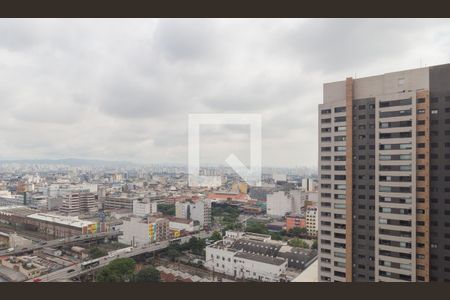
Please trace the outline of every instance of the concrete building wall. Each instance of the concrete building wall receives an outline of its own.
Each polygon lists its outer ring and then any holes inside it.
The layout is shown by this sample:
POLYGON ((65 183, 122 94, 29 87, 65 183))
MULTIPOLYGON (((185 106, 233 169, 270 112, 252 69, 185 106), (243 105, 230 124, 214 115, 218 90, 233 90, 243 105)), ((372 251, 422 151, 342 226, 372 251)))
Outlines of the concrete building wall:
MULTIPOLYGON (((417 95, 428 92, 432 83, 429 67, 374 76, 324 84, 323 103, 319 107, 319 281, 413 281, 426 279, 426 250, 421 249, 428 247, 426 228, 427 217, 427 183, 417 185, 417 155, 427 158, 427 151, 417 151, 419 141, 427 142, 426 126, 418 130, 416 125, 418 118, 417 95), (395 148, 410 143, 410 148, 395 148)), ((450 74, 445 75, 441 72, 438 76, 447 88, 450 74)), ((421 178, 426 178, 426 159, 423 171, 419 173, 421 178)), ((430 113, 421 109, 421 114, 430 113)), ((431 185, 431 194, 434 189, 431 185)))

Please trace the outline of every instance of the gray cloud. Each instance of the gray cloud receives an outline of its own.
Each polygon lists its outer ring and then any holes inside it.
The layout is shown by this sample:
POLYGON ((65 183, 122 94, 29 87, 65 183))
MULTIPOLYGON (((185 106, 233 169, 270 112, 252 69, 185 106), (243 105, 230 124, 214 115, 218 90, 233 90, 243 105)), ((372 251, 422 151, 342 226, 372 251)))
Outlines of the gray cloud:
MULTIPOLYGON (((419 66, 420 60, 427 65, 449 62, 450 29, 447 20, 333 20, 282 20, 212 19, 116 20, 0 19, 0 98, 0 159, 77 157, 144 162, 166 162, 187 163, 187 120, 190 113, 260 113, 263 121, 263 164, 273 166, 314 166, 317 162, 317 106, 322 100, 322 83, 355 75, 363 76, 419 66)), ((249 157, 245 128, 222 127, 202 130, 202 160, 221 163, 228 152, 233 151, 245 160, 249 157)))

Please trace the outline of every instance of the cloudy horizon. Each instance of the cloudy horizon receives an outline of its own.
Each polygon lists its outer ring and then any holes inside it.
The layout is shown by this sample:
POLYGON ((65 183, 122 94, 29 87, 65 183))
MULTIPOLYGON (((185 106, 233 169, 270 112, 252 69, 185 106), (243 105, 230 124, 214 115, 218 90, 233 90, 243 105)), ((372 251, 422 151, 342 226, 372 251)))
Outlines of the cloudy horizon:
MULTIPOLYGON (((317 109, 322 100, 322 83, 343 80, 348 76, 361 77, 450 62, 450 28, 448 20, 378 19, 225 19, 132 19, 63 19, 1 19, 0 24, 0 100, 0 160, 81 158, 144 163, 187 163, 187 125, 189 113, 256 113, 262 116, 263 166, 295 167, 300 166, 317 167, 317 109)), ((248 161, 248 129, 244 125, 201 129, 201 163, 221 164, 230 153, 234 153, 244 162, 248 161)))

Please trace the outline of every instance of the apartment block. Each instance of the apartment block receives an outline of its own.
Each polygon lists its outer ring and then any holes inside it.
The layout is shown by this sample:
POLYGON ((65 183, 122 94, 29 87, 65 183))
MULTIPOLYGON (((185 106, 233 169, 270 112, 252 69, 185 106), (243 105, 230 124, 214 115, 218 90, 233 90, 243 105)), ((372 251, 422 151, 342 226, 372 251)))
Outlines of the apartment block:
POLYGON ((74 192, 66 194, 63 198, 62 206, 60 208, 60 212, 67 215, 72 216, 79 215, 85 213, 93 213, 98 211, 98 205, 95 199, 95 194, 88 192, 74 192))
POLYGON ((323 102, 319 107, 319 280, 348 282, 365 281, 390 282, 450 281, 450 164, 450 64, 396 72, 356 79, 348 78, 343 81, 324 84, 323 102))
POLYGON ((176 210, 176 217, 198 221, 202 227, 210 227, 212 222, 211 207, 211 201, 208 199, 202 199, 195 202, 185 201, 187 202, 176 202, 175 206, 176 210))
POLYGON ((275 217, 283 217, 288 214, 293 214, 300 215, 303 213, 302 209, 304 205, 306 197, 306 192, 302 190, 291 190, 289 191, 277 191, 267 195, 267 215, 275 217))

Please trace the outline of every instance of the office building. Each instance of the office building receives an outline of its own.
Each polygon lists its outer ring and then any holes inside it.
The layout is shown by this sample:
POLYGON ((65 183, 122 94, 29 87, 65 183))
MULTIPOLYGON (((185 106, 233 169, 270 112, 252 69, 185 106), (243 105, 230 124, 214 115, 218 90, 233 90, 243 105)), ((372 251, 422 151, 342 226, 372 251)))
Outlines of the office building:
POLYGON ((429 281, 450 281, 450 226, 448 221, 450 210, 450 65, 441 65, 354 79, 324 84, 323 104, 319 105, 319 178, 320 182, 319 227, 319 281, 398 281, 402 282, 429 281))

